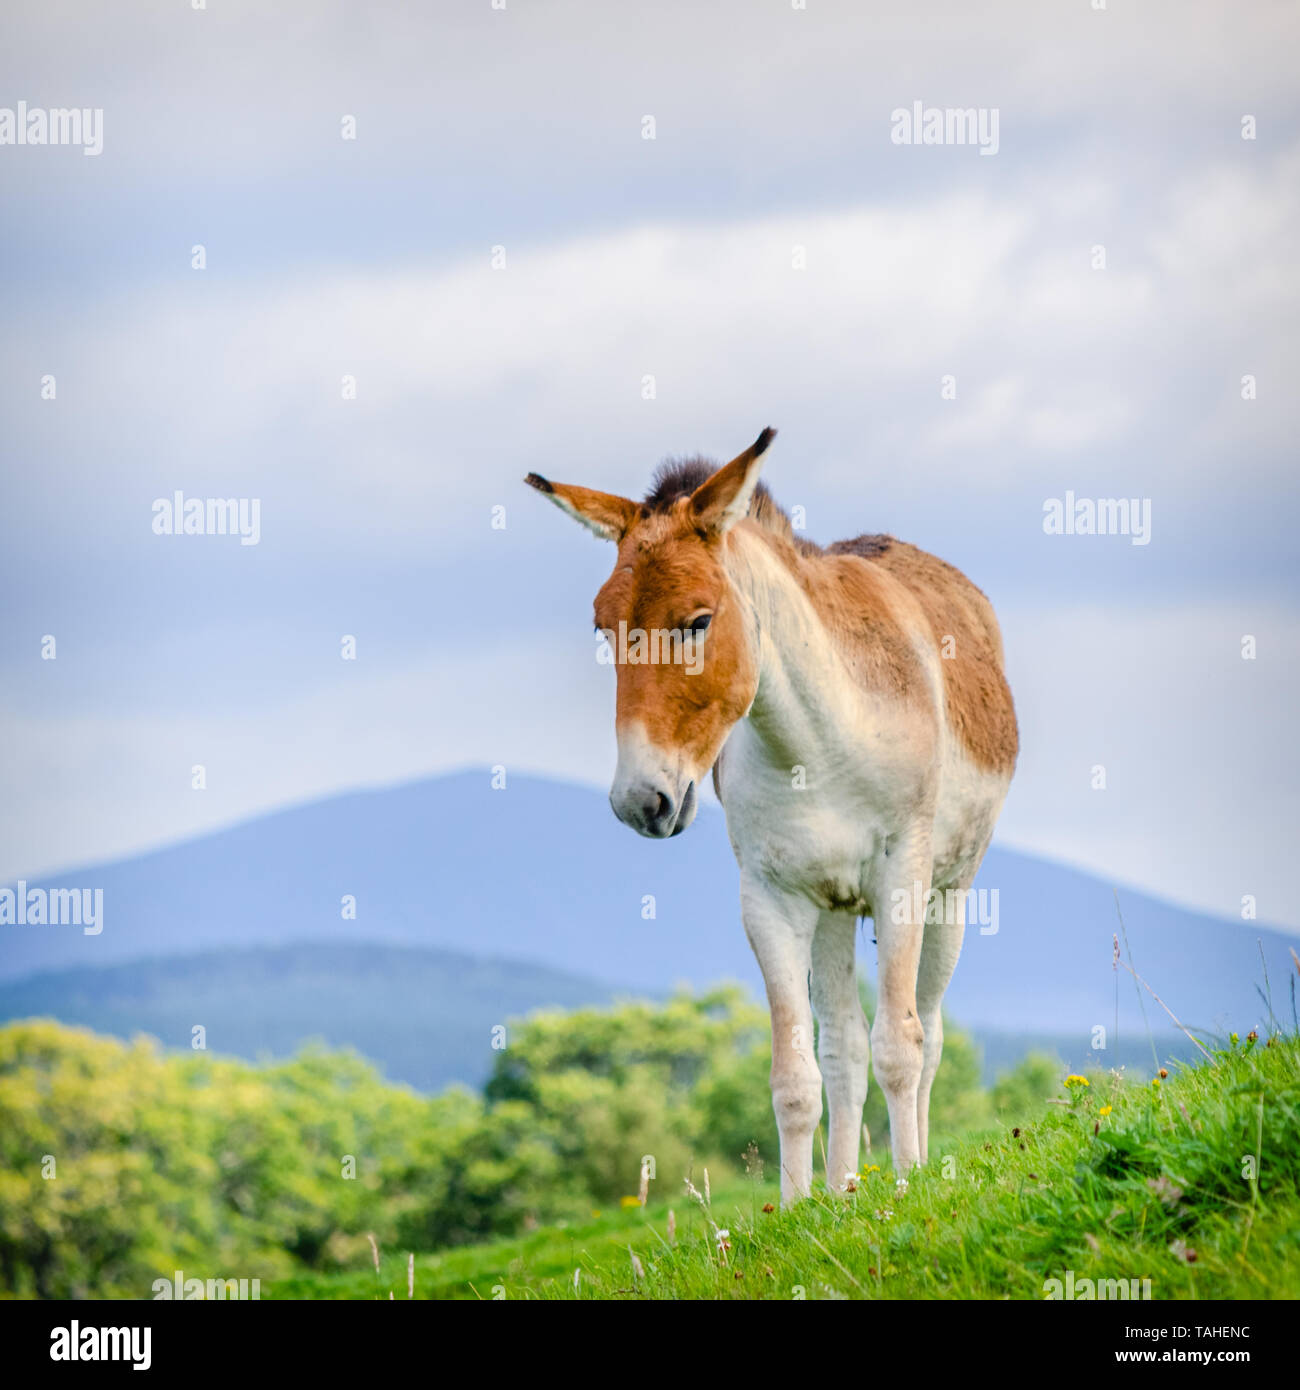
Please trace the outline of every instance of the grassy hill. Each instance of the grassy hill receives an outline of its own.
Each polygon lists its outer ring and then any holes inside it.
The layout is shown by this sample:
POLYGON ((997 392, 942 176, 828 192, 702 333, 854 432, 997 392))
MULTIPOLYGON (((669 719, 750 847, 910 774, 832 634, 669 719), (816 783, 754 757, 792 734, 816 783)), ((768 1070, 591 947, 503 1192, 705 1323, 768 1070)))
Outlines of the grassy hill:
POLYGON ((791 1212, 777 1211, 767 1015, 735 987, 705 993, 512 1019, 481 1094, 455 1087, 431 1096, 386 1081, 357 1054, 309 1047, 290 1060, 258 1064, 135 1038, 130 1044, 42 1019, 0 1025, 0 1297, 148 1298, 158 1277, 258 1278, 264 1297, 381 1298, 405 1292, 408 1251, 418 1297, 897 1297, 1042 1298, 1048 1280, 1149 1280, 1153 1297, 1293 1297, 1300 1289, 1300 1048, 1295 1036, 1231 1038, 1196 1065, 1146 1081, 1105 1071, 1069 1078, 1050 1058, 1031 1059, 984 1091, 971 1041, 954 1028, 934 1090, 932 1161, 900 1189, 884 1155, 885 1107, 873 1086, 865 1119, 878 1144, 848 1196, 820 1193, 791 1212), (652 1169, 649 1205, 637 1201, 642 1167, 652 1169))
MULTIPOLYGON (((842 1199, 822 1192, 789 1212, 775 1211, 776 1187, 769 1174, 703 1197, 703 1173, 693 1175, 701 1196, 654 1197, 647 1206, 592 1213, 590 1220, 540 1229, 516 1239, 415 1257, 414 1292, 418 1298, 777 1299, 897 1298, 1043 1299, 1051 1279, 1081 1281, 1148 1280, 1151 1299, 1296 1298, 1300 1284, 1300 1044, 1277 1036, 1271 1044, 1242 1040, 1199 1066, 1144 1085, 1101 1073, 1062 1088, 1062 1104, 1050 1104, 1020 1122, 945 1146, 901 1188, 887 1163, 869 1164, 856 1192, 842 1199)), ((262 1290, 265 1298, 406 1298, 407 1256, 384 1250, 376 1270, 368 1255, 350 1272, 289 1278, 262 1290)))

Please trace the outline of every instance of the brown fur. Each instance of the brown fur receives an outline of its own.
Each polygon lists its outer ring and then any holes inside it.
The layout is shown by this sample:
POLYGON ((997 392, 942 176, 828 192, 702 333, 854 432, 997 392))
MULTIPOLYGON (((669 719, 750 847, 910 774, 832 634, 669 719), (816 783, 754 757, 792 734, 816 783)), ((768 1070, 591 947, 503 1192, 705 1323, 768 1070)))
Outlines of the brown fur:
POLYGON ((929 625, 930 634, 942 654, 947 637, 953 656, 940 662, 944 683, 947 720, 971 760, 983 770, 1011 773, 1018 754, 1018 729, 1012 696, 1004 676, 1002 642, 993 609, 984 594, 953 566, 910 544, 897 542, 868 562, 892 574, 917 599, 929 625))
MULTIPOLYGON (((1012 772, 1018 753, 1018 732, 1013 700, 1003 674, 1002 644, 993 610, 984 594, 955 567, 919 548, 888 535, 866 534, 822 547, 798 536, 765 485, 758 483, 747 518, 766 534, 858 669, 864 685, 907 700, 921 693, 916 657, 907 635, 907 617, 890 580, 897 582, 918 605, 937 649, 943 652, 945 637, 953 656, 941 660, 948 723, 973 763, 985 771, 1012 772)), ((716 464, 697 458, 667 463, 660 468, 641 508, 647 519, 666 516, 715 472, 716 464)))
MULTIPOLYGON (((919 625, 941 654, 947 644, 953 655, 941 661, 947 722, 971 761, 985 771, 1011 773, 1019 750, 1014 704, 1004 677, 1002 644, 992 607, 981 591, 953 566, 891 535, 867 534, 822 547, 795 534, 788 517, 761 482, 756 486, 744 523, 761 536, 800 584, 863 686, 917 705, 926 699, 927 684, 912 637, 919 625)), ((662 464, 643 502, 636 504, 589 492, 529 477, 540 490, 560 491, 585 510, 598 498, 600 518, 616 519, 622 528, 615 571, 596 597, 596 626, 616 631, 620 621, 647 630, 682 628, 700 610, 713 612, 704 671, 692 677, 679 666, 626 666, 619 669, 617 722, 641 722, 658 746, 682 748, 701 766, 713 764, 729 729, 751 703, 758 678, 744 644, 742 622, 721 564, 724 539, 702 524, 692 501, 718 473, 716 465, 700 457, 662 464)))
POLYGON ((713 613, 703 670, 692 675, 685 666, 622 665, 619 669, 615 724, 640 723, 659 747, 685 749, 700 767, 714 763, 729 730, 748 708, 757 685, 757 673, 747 648, 739 605, 722 569, 719 537, 700 535, 688 496, 673 500, 665 511, 645 514, 629 531, 620 544, 613 574, 597 595, 594 606, 595 626, 615 635, 620 622, 647 631, 684 629, 700 610, 713 613))

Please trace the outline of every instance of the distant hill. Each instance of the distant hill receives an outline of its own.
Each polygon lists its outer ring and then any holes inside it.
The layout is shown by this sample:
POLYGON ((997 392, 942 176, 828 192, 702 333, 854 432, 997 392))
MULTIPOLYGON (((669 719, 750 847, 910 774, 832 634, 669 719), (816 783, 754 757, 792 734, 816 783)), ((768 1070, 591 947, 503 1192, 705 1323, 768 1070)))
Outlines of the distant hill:
POLYGON ((1105 1050, 1092 1049, 1089 1039, 1077 1033, 1006 1032, 981 1028, 971 1030, 982 1060, 982 1080, 988 1086, 1030 1053, 1054 1054, 1065 1071, 1085 1073, 1096 1067, 1122 1069, 1129 1075, 1145 1080, 1153 1075, 1157 1068, 1175 1063, 1194 1065, 1204 1060, 1195 1045, 1183 1033, 1169 1032, 1168 1019, 1152 1020, 1152 1033, 1133 1031, 1121 1034, 1118 1043, 1108 1036, 1105 1050))
MULTIPOLYGON (((619 996, 649 995, 533 965, 419 948, 307 944, 281 947, 247 948, 40 974, 0 985, 0 1022, 43 1015, 126 1039, 143 1032, 169 1049, 189 1049, 193 1026, 203 1024, 209 1051, 252 1059, 289 1056, 309 1039, 360 1052, 390 1079, 434 1092, 455 1081, 477 1088, 487 1079, 495 1055, 491 1046, 493 1027, 541 1008, 602 1006, 619 996)), ((1155 1028, 1152 1035, 1132 1033, 1096 1053, 1079 1034, 974 1030, 987 1085, 1032 1050, 1053 1054, 1070 1070, 1117 1064, 1146 1077, 1158 1062, 1197 1061, 1196 1048, 1182 1035, 1155 1028)))
POLYGON ((380 1066, 388 1078, 434 1092, 455 1081, 478 1087, 486 1078, 493 1062, 492 1029, 510 1019, 549 1006, 568 1008, 610 1002, 611 991, 592 981, 548 969, 431 950, 338 944, 236 950, 44 974, 0 986, 0 1020, 43 1015, 126 1038, 144 1031, 171 1048, 190 1049, 193 1026, 204 1026, 208 1051, 251 1058, 290 1056, 304 1040, 316 1038, 334 1047, 352 1047, 380 1066))
MULTIPOLYGON (((744 981, 761 997, 762 985, 738 917, 738 875, 719 810, 706 806, 688 833, 663 843, 643 840, 615 821, 602 792, 513 774, 505 790, 493 790, 485 770, 341 796, 257 818, 226 831, 115 864, 60 875, 45 886, 103 888, 105 926, 100 936, 84 936, 77 927, 0 926, 0 980, 142 960, 311 943, 318 948, 416 947, 488 957, 657 995, 683 980, 701 987, 727 977, 744 981), (356 897, 356 919, 343 916, 345 894, 356 897)), ((998 931, 989 935, 972 928, 947 1001, 953 1017, 970 1029, 1076 1038, 1087 1048, 1097 1027, 1113 1032, 1117 1009, 1122 1038, 1144 1038, 1147 1029, 1131 977, 1112 968, 1112 937, 1118 928, 1111 885, 1096 877, 1023 854, 993 848, 976 886, 998 892, 998 931)), ((1243 1033, 1265 1018, 1261 940, 1278 1015, 1290 1021, 1291 935, 1192 913, 1134 892, 1119 892, 1136 967, 1186 1023, 1243 1033)), ((393 1029, 425 1027, 418 998, 404 995, 392 1005, 393 1029)), ((1145 1010, 1154 1033, 1173 1029, 1154 1000, 1146 996, 1145 1010)), ((870 925, 860 937, 863 968, 875 974, 870 925)), ((322 1006, 307 1031, 330 1035, 330 1011, 322 1006)), ((495 1017, 512 1008, 504 992, 495 1017)))

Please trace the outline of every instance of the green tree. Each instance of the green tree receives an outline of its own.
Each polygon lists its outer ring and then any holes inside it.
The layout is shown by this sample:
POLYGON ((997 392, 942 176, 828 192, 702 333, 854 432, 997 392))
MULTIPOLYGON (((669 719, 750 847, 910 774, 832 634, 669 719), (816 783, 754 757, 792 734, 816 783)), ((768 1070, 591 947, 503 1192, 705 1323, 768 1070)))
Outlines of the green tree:
POLYGON ((994 1112, 1004 1122, 1017 1123, 1032 1120, 1039 1117, 1047 1100, 1062 1095, 1060 1083, 1064 1068, 1059 1058, 1042 1052, 1034 1052, 1025 1056, 1016 1066, 1000 1075, 992 1086, 991 1099, 994 1112))

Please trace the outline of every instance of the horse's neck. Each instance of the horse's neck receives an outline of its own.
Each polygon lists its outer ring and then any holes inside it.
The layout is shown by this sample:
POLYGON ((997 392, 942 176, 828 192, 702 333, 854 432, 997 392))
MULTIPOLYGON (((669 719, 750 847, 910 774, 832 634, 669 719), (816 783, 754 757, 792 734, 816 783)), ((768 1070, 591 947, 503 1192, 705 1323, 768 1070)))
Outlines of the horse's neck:
POLYGON ((743 526, 728 536, 727 570, 746 610, 751 648, 756 654, 759 671, 758 688, 747 718, 775 765, 786 767, 831 750, 848 736, 861 714, 861 692, 856 689, 843 656, 790 566, 775 547, 743 526))

